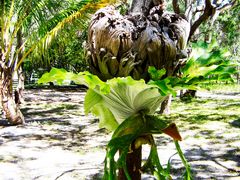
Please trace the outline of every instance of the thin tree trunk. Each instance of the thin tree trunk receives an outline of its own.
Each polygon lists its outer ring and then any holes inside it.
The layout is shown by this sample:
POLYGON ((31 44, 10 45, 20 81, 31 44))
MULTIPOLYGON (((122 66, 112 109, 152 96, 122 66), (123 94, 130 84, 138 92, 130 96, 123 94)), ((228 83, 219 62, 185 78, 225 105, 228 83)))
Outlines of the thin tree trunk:
POLYGON ((160 114, 170 114, 171 112, 170 108, 172 99, 172 95, 169 95, 162 103, 160 109, 160 114))
POLYGON ((17 89, 15 91, 15 103, 19 105, 23 103, 24 101, 23 93, 24 89, 24 74, 22 68, 22 66, 20 66, 17 72, 18 74, 18 82, 17 89))
MULTIPOLYGON (((240 84, 240 75, 239 71, 238 71, 236 75, 237 83, 238 84, 240 84)), ((239 67, 237 68, 239 69, 239 67)))
MULTIPOLYGON (((18 84, 17 88, 15 92, 15 103, 18 105, 22 103, 23 103, 24 99, 23 95, 24 85, 24 76, 23 67, 22 69, 23 65, 23 64, 18 68, 17 72, 18 78, 18 84)), ((17 48, 20 48, 23 44, 23 38, 22 40, 23 35, 21 30, 20 28, 17 34, 17 48)), ((18 54, 18 61, 16 62, 20 62, 19 61, 22 57, 22 52, 21 50, 18 54)))

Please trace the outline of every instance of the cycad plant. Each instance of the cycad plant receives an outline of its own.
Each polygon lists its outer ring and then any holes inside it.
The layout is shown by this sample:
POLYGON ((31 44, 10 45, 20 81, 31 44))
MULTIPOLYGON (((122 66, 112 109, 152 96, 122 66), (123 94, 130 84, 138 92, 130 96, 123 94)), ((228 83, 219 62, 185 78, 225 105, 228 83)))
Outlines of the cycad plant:
POLYGON ((19 70, 22 64, 29 54, 33 52, 44 55, 44 51, 49 45, 51 41, 55 38, 59 31, 76 19, 80 19, 83 21, 88 17, 88 13, 92 13, 97 9, 106 5, 108 1, 102 0, 103 1, 84 0, 70 3, 69 1, 47 0, 2 0, 0 3, 0 98, 4 114, 11 124, 20 124, 24 122, 24 118, 17 104, 19 93, 16 91, 14 100, 12 85, 13 74, 19 70))

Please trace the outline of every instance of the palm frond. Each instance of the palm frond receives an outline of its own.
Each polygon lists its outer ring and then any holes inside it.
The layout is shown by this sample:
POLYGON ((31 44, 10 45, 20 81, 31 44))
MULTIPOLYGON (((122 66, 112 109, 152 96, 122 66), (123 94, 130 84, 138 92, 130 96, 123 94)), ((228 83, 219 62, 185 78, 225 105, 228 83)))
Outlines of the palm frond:
POLYGON ((74 13, 80 10, 87 4, 91 1, 89 0, 83 0, 75 4, 74 4, 70 6, 66 9, 66 8, 61 11, 53 16, 52 18, 47 21, 44 21, 41 25, 38 31, 38 35, 41 37, 43 36, 52 29, 56 26, 57 26, 58 22, 61 22, 63 19, 68 17, 74 13))
POLYGON ((62 21, 57 23, 57 25, 49 31, 39 40, 31 45, 31 46, 23 55, 23 56, 19 62, 18 62, 16 67, 15 70, 18 69, 21 64, 28 55, 34 50, 41 54, 42 53, 47 49, 52 41, 58 34, 62 29, 66 27, 66 25, 69 25, 75 21, 75 20, 80 19, 82 20, 88 18, 88 14, 93 12, 100 8, 101 8, 114 1, 102 0, 98 1, 94 0, 83 0, 82 3, 79 4, 81 8, 77 11, 66 17, 62 19, 62 21))
MULTIPOLYGON (((17 34, 19 30, 24 31, 24 26, 27 31, 29 35, 32 31, 31 30, 32 27, 38 29, 38 27, 41 23, 47 21, 51 17, 53 12, 56 13, 60 7, 61 2, 57 0, 5 0, 1 1, 0 10, 1 36, 0 41, 2 52, 4 54, 5 64, 6 62, 10 68, 15 64, 14 62, 17 55, 20 51, 22 47, 17 50, 14 44, 15 43, 17 34), (39 25, 36 23, 40 22, 39 25)), ((28 37, 24 38, 28 40, 28 37)))
POLYGON ((6 47, 5 49, 6 43, 4 42, 7 42, 9 38, 11 22, 12 19, 14 14, 14 8, 15 2, 14 0, 10 1, 9 0, 5 1, 1 1, 1 33, 2 37, 1 38, 2 50, 5 54, 6 60, 9 56, 10 52, 9 53, 6 47))
POLYGON ((12 0, 8 15, 8 17, 6 17, 6 23, 5 30, 8 31, 9 31, 10 26, 11 22, 12 17, 13 19, 14 12, 14 8, 15 0, 12 0))
POLYGON ((43 23, 46 22, 60 10, 63 8, 64 8, 58 0, 42 0, 38 1, 32 0, 32 2, 28 8, 32 9, 31 10, 27 12, 27 15, 22 24, 23 26, 24 31, 28 34, 29 30, 29 28, 34 31, 35 30, 42 26, 43 23), (34 24, 34 26, 31 25, 34 24))

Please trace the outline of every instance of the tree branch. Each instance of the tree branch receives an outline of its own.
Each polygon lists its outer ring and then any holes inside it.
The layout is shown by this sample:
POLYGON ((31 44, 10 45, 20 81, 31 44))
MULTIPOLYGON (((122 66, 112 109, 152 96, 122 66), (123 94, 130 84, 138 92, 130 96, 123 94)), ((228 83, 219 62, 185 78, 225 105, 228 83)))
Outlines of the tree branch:
POLYGON ((188 21, 189 23, 191 21, 193 14, 193 6, 192 2, 188 1, 190 2, 186 5, 186 9, 184 14, 188 21))
POLYGON ((190 0, 184 0, 185 6, 185 10, 189 9, 188 8, 192 3, 192 1, 190 0))
POLYGON ((220 7, 217 7, 217 10, 221 11, 221 12, 230 8, 237 4, 236 2, 238 1, 236 0, 233 1, 228 3, 220 7))
POLYGON ((189 41, 191 37, 200 25, 205 21, 212 15, 214 8, 212 5, 210 0, 205 0, 205 6, 203 14, 199 17, 199 19, 195 21, 191 27, 190 33, 189 35, 189 39, 188 39, 189 41))
POLYGON ((191 37, 200 25, 210 17, 214 15, 216 11, 220 11, 221 12, 230 8, 237 4, 237 1, 239 0, 234 0, 222 6, 214 7, 211 2, 211 0, 205 0, 205 6, 203 14, 198 18, 199 19, 195 21, 191 27, 190 33, 189 36, 189 41, 191 37))
POLYGON ((139 14, 144 13, 142 14, 147 15, 149 11, 153 6, 153 0, 133 0, 130 8, 130 13, 135 14, 139 14))
POLYGON ((177 14, 180 14, 180 8, 178 2, 178 0, 173 0, 172 3, 174 12, 177 14))

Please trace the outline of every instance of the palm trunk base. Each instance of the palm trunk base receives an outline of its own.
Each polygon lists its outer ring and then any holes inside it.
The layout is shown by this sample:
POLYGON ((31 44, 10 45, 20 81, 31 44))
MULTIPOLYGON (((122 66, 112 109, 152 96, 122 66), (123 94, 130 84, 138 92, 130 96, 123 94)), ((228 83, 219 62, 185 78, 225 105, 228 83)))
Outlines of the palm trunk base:
POLYGON ((21 112, 18 102, 17 104, 15 99, 20 97, 14 97, 14 95, 12 86, 12 82, 11 73, 10 75, 9 71, 5 71, 9 73, 2 73, 2 80, 0 83, 0 98, 2 106, 2 108, 5 118, 13 125, 23 124, 25 123, 23 115, 21 112))
POLYGON ((25 123, 23 115, 20 110, 20 108, 16 104, 14 99, 13 98, 9 98, 7 101, 3 102, 3 110, 5 114, 6 119, 11 123, 9 124, 16 125, 23 124, 25 123))

